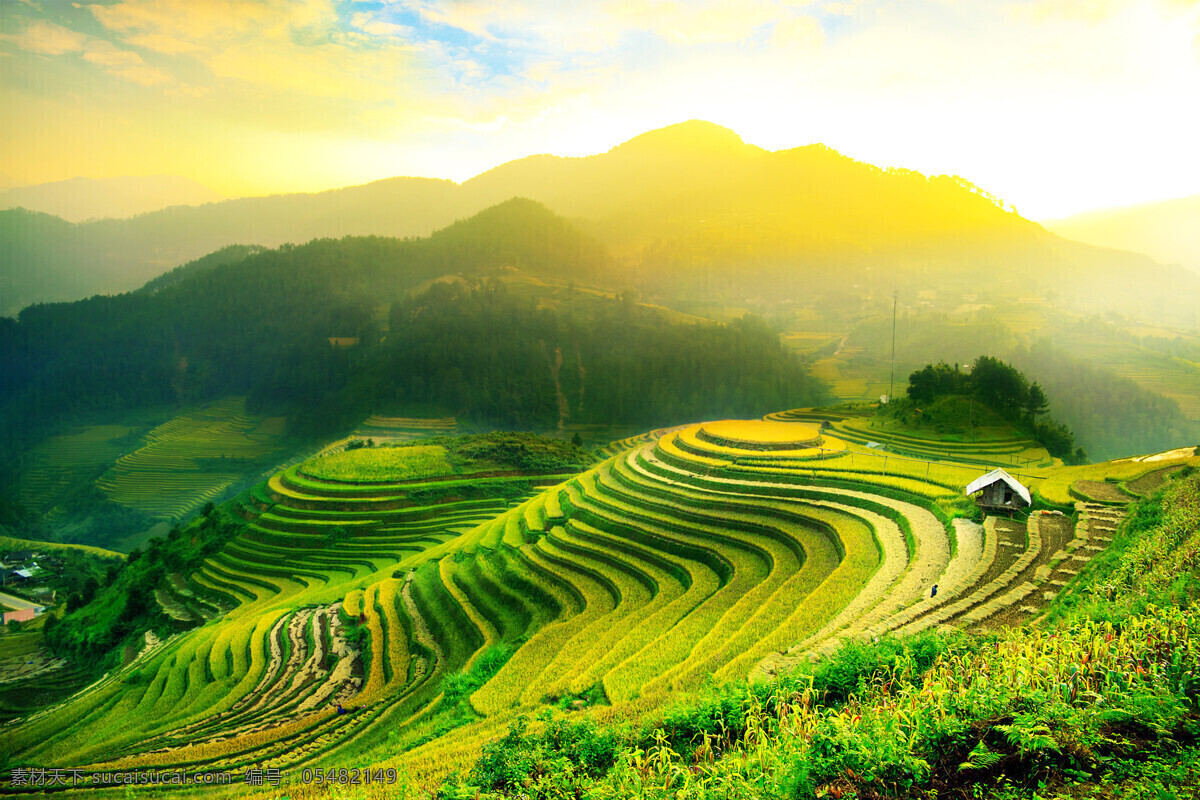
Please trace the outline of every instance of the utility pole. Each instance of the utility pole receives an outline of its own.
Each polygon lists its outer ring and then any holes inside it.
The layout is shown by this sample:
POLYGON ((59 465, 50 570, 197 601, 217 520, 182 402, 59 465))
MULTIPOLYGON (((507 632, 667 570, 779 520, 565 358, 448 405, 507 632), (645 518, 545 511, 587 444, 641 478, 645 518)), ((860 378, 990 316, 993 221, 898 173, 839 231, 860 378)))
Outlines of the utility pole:
POLYGON ((895 351, 896 329, 896 313, 898 294, 898 290, 893 292, 893 323, 892 340, 891 371, 889 385, 888 402, 890 405, 894 396, 894 363, 895 351))

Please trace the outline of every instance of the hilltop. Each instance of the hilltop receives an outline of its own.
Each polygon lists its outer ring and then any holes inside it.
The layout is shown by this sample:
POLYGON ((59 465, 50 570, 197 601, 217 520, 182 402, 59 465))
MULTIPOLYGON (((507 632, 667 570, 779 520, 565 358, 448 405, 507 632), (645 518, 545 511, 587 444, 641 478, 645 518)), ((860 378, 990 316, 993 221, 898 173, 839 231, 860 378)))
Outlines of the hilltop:
POLYGON ((1195 233, 1196 222, 1200 217, 1200 195, 1125 207, 1092 211, 1061 219, 1047 220, 1042 223, 1047 229, 1066 238, 1101 246, 1143 253, 1164 264, 1180 264, 1194 271, 1200 271, 1200 244, 1195 233))

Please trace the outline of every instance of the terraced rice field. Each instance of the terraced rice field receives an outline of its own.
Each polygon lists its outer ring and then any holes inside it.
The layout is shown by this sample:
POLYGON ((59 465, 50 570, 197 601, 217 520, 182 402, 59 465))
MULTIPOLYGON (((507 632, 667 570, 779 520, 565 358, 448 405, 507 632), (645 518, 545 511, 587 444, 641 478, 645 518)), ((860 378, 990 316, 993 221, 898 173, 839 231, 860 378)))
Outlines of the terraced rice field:
POLYGON ((832 342, 842 338, 843 334, 835 332, 805 331, 791 331, 781 335, 781 340, 786 347, 800 354, 812 352, 832 342))
POLYGON ((812 363, 810 371, 813 376, 829 384, 833 396, 843 402, 873 402, 888 391, 888 381, 881 381, 851 361, 864 352, 864 348, 860 346, 847 346, 843 343, 835 354, 812 363))
POLYGON ((455 417, 437 418, 413 418, 372 415, 355 429, 352 437, 360 439, 372 439, 375 443, 404 442, 439 436, 456 436, 460 431, 455 417))
MULTIPOLYGON (((1052 514, 975 522, 952 512, 973 510, 961 489, 1003 455, 1028 449, 1024 440, 998 440, 976 451, 955 443, 897 442, 937 452, 937 460, 878 455, 843 433, 862 430, 853 416, 796 410, 761 421, 725 421, 664 429, 613 444, 611 456, 581 475, 538 476, 517 501, 482 497, 461 476, 428 474, 430 467, 354 481, 311 463, 288 468, 240 500, 249 529, 190 576, 175 575, 160 589, 162 606, 203 626, 148 646, 134 665, 99 682, 80 696, 5 732, 23 759, 110 767, 173 766, 238 769, 252 764, 296 768, 340 763, 401 768, 416 782, 468 763, 516 717, 563 699, 602 696, 607 706, 582 712, 633 719, 673 693, 694 689, 709 679, 746 679, 781 673, 848 640, 941 627, 986 627, 1033 618, 1111 538, 1123 508, 1080 500, 1078 518, 1052 514)), ((1154 462, 1127 468, 1130 491, 1148 490, 1156 472, 1180 467, 1154 462)), ((1105 480, 1099 467, 1061 479, 1068 489, 1079 480, 1105 480)), ((480 479, 480 484, 532 480, 515 475, 480 479)), ((1039 481, 1060 480, 1046 468, 1039 481)))
POLYGON ((95 483, 113 501, 138 508, 153 516, 168 520, 180 518, 204 503, 219 497, 243 477, 245 463, 269 456, 276 450, 282 430, 282 418, 262 419, 244 413, 244 398, 229 398, 176 417, 150 431, 139 449, 120 457, 95 483))
POLYGON ((978 441, 954 441, 943 438, 932 438, 906 434, 881 428, 870 427, 860 420, 847 419, 833 423, 833 433, 844 440, 865 445, 871 443, 884 446, 887 451, 921 459, 953 461, 957 463, 998 465, 1013 468, 1048 467, 1053 462, 1047 451, 1036 442, 1027 437, 982 438, 978 441))
POLYGON ((1200 367, 1193 363, 1175 359, 1170 362, 1148 365, 1144 363, 1120 363, 1108 365, 1113 372, 1122 377, 1128 378, 1148 390, 1176 401, 1182 411, 1192 420, 1200 419, 1200 367))
POLYGON ((119 425, 100 425, 88 427, 72 433, 52 437, 32 450, 30 466, 21 471, 20 494, 21 500, 29 509, 40 512, 50 512, 63 492, 82 479, 88 478, 104 465, 117 459, 124 452, 119 440, 131 432, 130 427, 119 425))

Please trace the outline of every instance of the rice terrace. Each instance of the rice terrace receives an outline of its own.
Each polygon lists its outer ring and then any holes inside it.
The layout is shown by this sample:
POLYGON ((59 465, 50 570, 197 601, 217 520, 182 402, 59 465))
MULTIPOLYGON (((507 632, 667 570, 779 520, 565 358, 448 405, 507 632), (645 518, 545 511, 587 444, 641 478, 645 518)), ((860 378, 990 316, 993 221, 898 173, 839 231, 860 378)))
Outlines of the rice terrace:
POLYGON ((1200 797, 1200 172, 1194 136, 1200 95, 1200 3, 1195 0, 933 0, 682 0, 496 3, 479 0, 0 0, 0 795, 58 800, 1161 800, 1200 797))
MULTIPOLYGON (((1008 436, 971 445, 875 429, 869 408, 777 412, 762 420, 724 420, 662 430, 614 443, 594 457, 552 439, 494 434, 341 450, 287 468, 181 529, 180 539, 235 525, 237 531, 194 569, 162 575, 152 597, 175 627, 163 637, 147 632, 137 651, 74 696, 5 725, 11 764, 66 764, 91 773, 164 770, 286 776, 288 796, 318 796, 329 765, 352 770, 366 796, 391 796, 402 779, 409 792, 473 774, 506 735, 572 736, 606 730, 669 729, 671 698, 700 696, 747 680, 776 693, 750 692, 747 721, 761 702, 795 704, 814 690, 791 675, 812 674, 813 659, 878 641, 936 643, 957 635, 1054 617, 1059 596, 1075 596, 1123 526, 1130 503, 1193 471, 1200 458, 1190 452, 1083 467, 1061 467, 1029 440, 1008 436), (1038 512, 983 517, 962 489, 989 464, 1020 453, 1038 512), (882 452, 867 439, 885 439, 896 447, 882 452)), ((810 723, 845 725, 862 703, 895 703, 897 695, 863 686, 850 704, 820 714, 803 706, 778 711, 773 735, 783 737, 803 711, 810 723)), ((916 681, 902 661, 884 668, 876 679, 916 681)), ((634 761, 625 782, 649 768, 670 789, 675 778, 634 761)), ((720 743, 728 761, 747 757, 737 739, 720 743)), ((689 763, 661 741, 647 752, 689 763)), ((716 729, 696 741, 717 748, 716 729)), ((581 779, 600 767, 580 760, 581 779)))

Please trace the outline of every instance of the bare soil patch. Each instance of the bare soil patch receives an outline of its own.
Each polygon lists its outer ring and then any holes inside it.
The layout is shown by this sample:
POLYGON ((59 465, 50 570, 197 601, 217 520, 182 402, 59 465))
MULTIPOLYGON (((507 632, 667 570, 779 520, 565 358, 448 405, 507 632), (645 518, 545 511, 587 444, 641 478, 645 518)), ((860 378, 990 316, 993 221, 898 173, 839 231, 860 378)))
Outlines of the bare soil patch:
POLYGON ((1072 484, 1072 489, 1086 497, 1101 502, 1128 503, 1135 499, 1115 484, 1104 482, 1080 480, 1072 484))
POLYGON ((1182 469, 1182 466, 1177 465, 1153 471, 1133 481, 1126 482, 1126 487, 1137 494, 1144 495, 1154 491, 1162 486, 1170 475, 1182 469))

